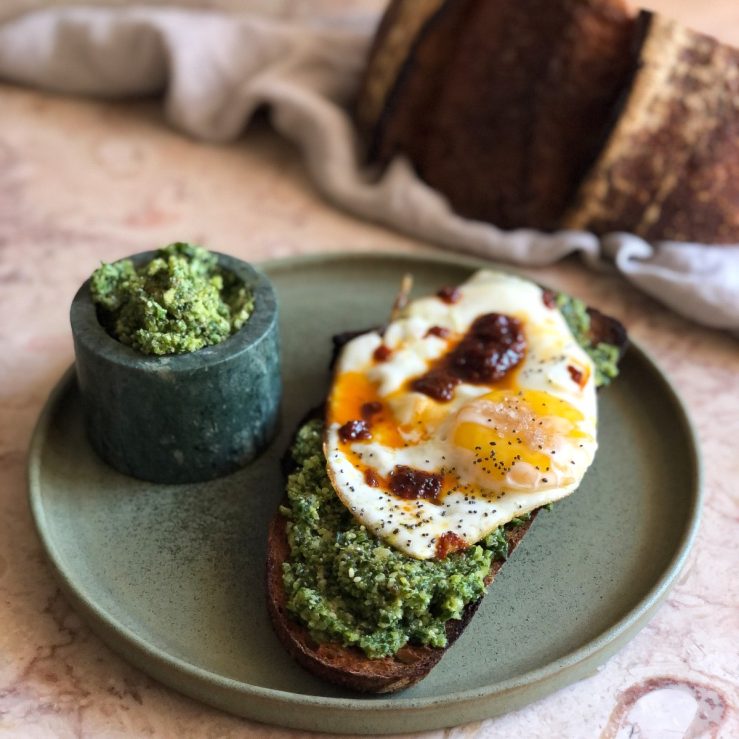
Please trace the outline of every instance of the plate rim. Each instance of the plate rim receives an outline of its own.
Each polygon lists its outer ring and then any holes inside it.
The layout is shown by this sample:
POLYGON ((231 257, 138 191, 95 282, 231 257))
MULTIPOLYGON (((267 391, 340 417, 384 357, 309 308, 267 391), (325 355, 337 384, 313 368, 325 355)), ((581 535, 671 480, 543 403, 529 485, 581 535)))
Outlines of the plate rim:
MULTIPOLYGON (((52 539, 44 535, 45 513, 39 477, 41 453, 52 415, 75 380, 74 363, 66 370, 49 395, 34 427, 28 451, 27 480, 32 518, 44 552, 54 574, 78 606, 82 606, 87 616, 100 620, 100 626, 149 657, 164 663, 190 678, 210 683, 243 696, 307 709, 338 709, 348 714, 403 713, 489 700, 525 689, 536 691, 565 671, 576 671, 592 662, 600 664, 631 637, 632 633, 643 625, 667 594, 682 570, 698 533, 704 494, 704 472, 695 427, 684 404, 666 373, 644 348, 630 338, 629 351, 647 365, 661 385, 680 418, 683 435, 689 447, 693 477, 689 482, 691 494, 686 522, 671 558, 653 585, 629 611, 598 636, 571 652, 542 666, 488 685, 438 696, 404 698, 402 694, 391 697, 364 696, 341 697, 306 694, 255 685, 221 675, 183 660, 146 641, 80 592, 63 568, 63 559, 56 550, 52 539)), ((365 251, 347 253, 326 251, 267 260, 254 265, 266 272, 305 266, 313 267, 322 262, 367 260, 448 265, 457 267, 498 269, 514 274, 521 274, 515 267, 475 258, 443 254, 365 251)), ((309 724, 299 722, 282 725, 308 728, 309 724)), ((566 684, 586 676, 575 674, 566 684)), ((136 660, 137 666, 145 672, 150 672, 136 660)), ((87 622, 100 635, 96 626, 87 622)), ((201 696, 192 696, 207 703, 201 696)))

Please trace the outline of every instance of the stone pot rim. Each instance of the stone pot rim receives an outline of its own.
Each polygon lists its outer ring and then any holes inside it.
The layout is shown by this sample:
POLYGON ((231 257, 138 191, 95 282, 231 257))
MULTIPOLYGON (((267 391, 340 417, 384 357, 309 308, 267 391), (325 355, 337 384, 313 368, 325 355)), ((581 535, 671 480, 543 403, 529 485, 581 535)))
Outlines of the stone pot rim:
MULTIPOLYGON (((82 284, 75 295, 70 308, 70 323, 75 340, 83 343, 88 350, 115 364, 126 367, 132 371, 147 372, 163 371, 181 374, 202 370, 206 366, 214 366, 252 348, 262 342, 268 335, 278 316, 278 304, 274 287, 267 277, 250 263, 233 256, 215 251, 210 252, 217 257, 219 266, 233 273, 253 290, 255 302, 254 310, 245 324, 236 332, 220 343, 187 353, 162 355, 147 355, 117 340, 107 332, 98 319, 97 311, 90 294, 90 277, 82 284)), ((150 250, 123 257, 115 261, 130 259, 137 265, 154 257, 157 250, 150 250)))

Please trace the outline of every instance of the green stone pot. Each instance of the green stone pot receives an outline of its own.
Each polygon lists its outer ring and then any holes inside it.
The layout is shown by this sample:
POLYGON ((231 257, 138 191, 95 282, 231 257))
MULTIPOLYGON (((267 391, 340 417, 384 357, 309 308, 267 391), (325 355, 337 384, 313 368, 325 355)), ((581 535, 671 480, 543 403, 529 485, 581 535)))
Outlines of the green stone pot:
MULTIPOLYGON (((183 355, 147 356, 111 337, 100 323, 87 280, 76 294, 69 312, 74 341, 77 380, 81 391, 87 435, 99 456, 119 472, 144 480, 160 483, 184 483, 208 480, 230 473, 252 460, 266 446, 276 431, 281 394, 277 299, 269 279, 250 265, 227 255, 217 254, 220 266, 237 275, 253 292, 256 301, 252 315, 243 327, 222 343, 183 355)), ((136 265, 152 259, 154 251, 131 256, 136 265)))

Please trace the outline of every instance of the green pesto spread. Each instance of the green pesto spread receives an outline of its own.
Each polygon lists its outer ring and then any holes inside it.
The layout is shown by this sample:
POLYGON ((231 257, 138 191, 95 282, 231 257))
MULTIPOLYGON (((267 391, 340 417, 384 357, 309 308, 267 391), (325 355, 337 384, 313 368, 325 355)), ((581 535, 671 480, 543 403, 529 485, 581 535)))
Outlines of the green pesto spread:
POLYGON ((590 339, 590 316, 587 311, 587 307, 583 302, 564 293, 557 293, 556 298, 556 304, 573 334, 575 338, 592 359, 595 366, 596 387, 607 385, 618 375, 618 363, 620 356, 620 347, 601 342, 594 345, 590 339))
MULTIPOLYGON (((318 642, 335 642, 360 648, 370 659, 394 654, 407 643, 443 647, 447 644, 445 625, 447 620, 460 618, 466 605, 480 598, 485 590, 484 580, 494 559, 505 559, 508 553, 505 531, 523 523, 529 516, 513 520, 467 550, 455 552, 440 560, 416 560, 387 546, 354 519, 336 495, 327 474, 322 445, 323 424, 319 419, 304 424, 290 452, 296 468, 287 481, 287 504, 280 509, 288 521, 289 560, 283 564, 283 579, 287 596, 287 607, 294 618, 305 625, 318 642)), ((597 386, 608 384, 618 373, 619 348, 605 343, 592 344, 589 337, 590 319, 585 304, 565 294, 557 294, 556 302, 575 337, 595 362, 597 386)))
MULTIPOLYGON (((288 521, 288 539, 292 556, 283 566, 283 580, 287 595, 287 608, 294 617, 306 626, 318 642, 331 641, 360 648, 372 659, 394 654, 407 643, 443 647, 447 643, 445 624, 447 620, 460 618, 466 605, 480 598, 485 592, 484 580, 494 559, 504 559, 508 552, 504 528, 499 528, 478 544, 440 560, 416 560, 385 545, 355 520, 338 498, 328 478, 322 446, 323 424, 319 419, 305 424, 299 431, 291 451, 296 468, 287 481, 287 504, 280 509, 288 521)), ((506 528, 521 525, 523 518, 512 521, 506 528)))
POLYGON ((130 259, 102 265, 93 273, 90 283, 91 292, 101 323, 114 338, 145 354, 158 355, 187 353, 222 342, 246 323, 254 308, 253 295, 233 273, 219 266, 217 256, 200 247, 184 243, 173 243, 157 251, 155 257, 137 268, 130 259))

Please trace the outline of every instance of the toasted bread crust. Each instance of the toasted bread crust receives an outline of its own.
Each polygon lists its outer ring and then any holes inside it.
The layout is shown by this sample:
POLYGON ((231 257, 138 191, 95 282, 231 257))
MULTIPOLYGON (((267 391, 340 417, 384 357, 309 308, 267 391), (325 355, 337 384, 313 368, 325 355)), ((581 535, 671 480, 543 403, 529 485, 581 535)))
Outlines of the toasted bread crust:
POLYGON ((588 307, 587 312, 590 318, 590 322, 589 339, 594 346, 600 343, 609 344, 618 348, 619 352, 619 359, 624 355, 629 343, 626 328, 615 318, 605 314, 594 308, 588 307))
MULTIPOLYGON (((371 660, 359 649, 332 643, 318 644, 305 627, 293 620, 286 607, 286 595, 283 582, 282 565, 290 555, 286 526, 286 519, 278 512, 272 521, 269 532, 267 552, 267 599, 270 617, 277 636, 294 659, 310 672, 325 680, 357 691, 371 693, 390 693, 409 687, 425 677, 462 633, 475 613, 482 599, 468 604, 460 620, 449 620, 446 626, 448 645, 444 648, 407 645, 394 656, 371 660)), ((536 510, 527 522, 507 533, 509 555, 512 553, 530 527, 536 515, 536 510)), ((492 564, 484 583, 489 587, 505 562, 496 559, 492 564)))

